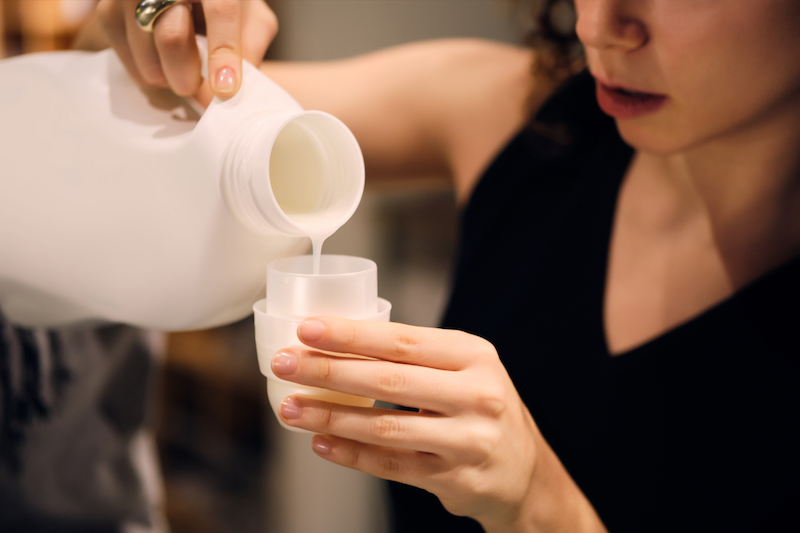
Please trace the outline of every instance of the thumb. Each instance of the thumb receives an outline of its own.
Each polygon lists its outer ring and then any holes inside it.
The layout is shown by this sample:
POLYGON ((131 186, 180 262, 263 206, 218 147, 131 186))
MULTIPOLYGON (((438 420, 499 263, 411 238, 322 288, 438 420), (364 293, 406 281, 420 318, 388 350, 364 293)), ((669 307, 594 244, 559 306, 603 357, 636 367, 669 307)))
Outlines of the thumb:
POLYGON ((240 0, 202 0, 203 11, 205 16, 208 47, 208 80, 212 93, 221 98, 228 98, 237 93, 241 83, 242 57, 242 9, 240 0))

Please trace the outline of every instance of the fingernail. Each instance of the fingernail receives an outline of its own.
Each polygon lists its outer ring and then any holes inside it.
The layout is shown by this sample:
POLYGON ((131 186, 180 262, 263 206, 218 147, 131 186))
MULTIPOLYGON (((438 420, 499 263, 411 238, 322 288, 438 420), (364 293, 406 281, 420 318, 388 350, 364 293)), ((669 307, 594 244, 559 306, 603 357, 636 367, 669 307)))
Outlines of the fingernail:
POLYGON ((273 357, 272 364, 272 368, 275 373, 285 375, 293 373, 297 368, 297 359, 294 354, 287 352, 279 352, 273 357))
POLYGON ((323 437, 319 436, 315 436, 312 440, 312 449, 317 453, 321 455, 325 455, 329 453, 331 449, 331 445, 329 440, 323 437))
POLYGON ((312 341, 316 341, 322 338, 325 330, 325 326, 324 323, 318 320, 310 319, 312 320, 304 320, 298 328, 298 336, 301 340, 312 341))
POLYGON ((296 419, 300 417, 302 409, 293 398, 286 398, 281 402, 280 409, 281 416, 286 419, 296 419))
POLYGON ((235 70, 227 66, 218 70, 215 80, 215 85, 217 92, 228 93, 232 92, 236 88, 237 82, 237 78, 235 70))

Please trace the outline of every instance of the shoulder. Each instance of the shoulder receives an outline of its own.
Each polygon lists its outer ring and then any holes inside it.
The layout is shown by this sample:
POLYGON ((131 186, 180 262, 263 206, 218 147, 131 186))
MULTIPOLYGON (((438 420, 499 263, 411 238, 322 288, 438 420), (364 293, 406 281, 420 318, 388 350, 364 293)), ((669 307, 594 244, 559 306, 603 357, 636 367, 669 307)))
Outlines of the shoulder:
POLYGON ((534 52, 528 49, 495 42, 473 39, 454 39, 421 43, 419 52, 427 57, 427 93, 424 97, 431 107, 429 116, 436 122, 429 127, 440 137, 460 203, 467 199, 485 169, 499 152, 525 123, 552 91, 552 84, 534 75, 534 52))
POLYGON ((398 129, 405 129, 414 141, 425 145, 416 151, 432 150, 442 169, 451 175, 459 202, 466 200, 483 171, 493 158, 528 119, 547 87, 533 75, 534 52, 530 49, 489 40, 461 38, 433 40, 411 43, 376 52, 352 61, 374 64, 374 68, 360 70, 372 72, 367 75, 375 87, 386 87, 385 91, 375 91, 386 102, 392 102, 386 116, 393 116, 398 129))
POLYGON ((483 73, 493 72, 500 76, 505 69, 519 67, 529 73, 533 53, 528 49, 495 41, 473 38, 446 38, 406 43, 349 59, 353 61, 372 60, 389 65, 405 62, 408 69, 403 69, 401 73, 414 72, 426 76, 453 75, 470 76, 476 73, 474 69, 480 69, 483 73))
POLYGON ((387 88, 380 94, 393 93, 394 104, 412 111, 422 121, 450 121, 457 117, 473 116, 496 111, 498 106, 523 108, 532 85, 532 71, 533 53, 527 49, 493 41, 478 39, 441 39, 404 44, 346 60, 364 76, 359 78, 387 88), (499 96, 507 97, 501 103, 499 96))

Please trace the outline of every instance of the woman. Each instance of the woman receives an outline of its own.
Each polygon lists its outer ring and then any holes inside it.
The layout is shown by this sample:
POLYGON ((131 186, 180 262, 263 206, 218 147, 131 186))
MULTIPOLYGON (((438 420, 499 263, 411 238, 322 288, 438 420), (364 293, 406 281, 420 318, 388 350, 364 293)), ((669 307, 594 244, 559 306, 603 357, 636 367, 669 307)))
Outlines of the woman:
MULTIPOLYGON (((588 69, 563 85, 530 70, 535 52, 485 42, 448 41, 414 44, 330 64, 264 64, 261 68, 307 107, 327 110, 343 119, 358 137, 370 172, 448 171, 465 212, 462 247, 453 297, 441 330, 313 317, 301 324, 298 335, 309 349, 284 349, 273 359, 273 371, 287 380, 367 396, 416 409, 397 411, 345 407, 297 397, 285 400, 281 415, 287 424, 317 432, 312 446, 322 458, 431 492, 450 513, 472 517, 487 531, 584 531, 765 530, 788 526, 797 496, 796 424, 799 339, 791 333, 798 317, 800 228, 800 4, 794 0, 575 0, 578 33, 588 69), (377 361, 331 358, 314 349, 369 355, 377 361)), ((190 95, 200 86, 196 61, 180 75, 174 58, 194 55, 187 9, 166 12, 152 41, 135 32, 114 42, 132 69, 163 69, 162 83, 190 95)), ((397 506, 398 530, 435 531, 470 530, 478 525, 441 514, 423 492, 395 486, 397 506)), ((210 48, 237 52, 255 34, 232 23, 227 30, 212 31, 212 19, 223 15, 208 10, 210 48)), ((103 0, 107 28, 131 19, 131 10, 103 0)), ((225 86, 236 87, 238 54, 209 71, 234 73, 225 86)))

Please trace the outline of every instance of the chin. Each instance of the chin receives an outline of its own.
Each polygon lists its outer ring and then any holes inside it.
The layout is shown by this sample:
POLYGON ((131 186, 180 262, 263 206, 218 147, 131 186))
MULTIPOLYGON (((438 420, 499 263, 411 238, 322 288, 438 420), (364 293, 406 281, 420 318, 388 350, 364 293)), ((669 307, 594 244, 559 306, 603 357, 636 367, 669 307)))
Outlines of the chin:
POLYGON ((627 121, 617 120, 617 127, 621 137, 628 145, 638 151, 661 155, 672 155, 687 149, 693 144, 680 135, 661 128, 657 128, 649 127, 627 121))

